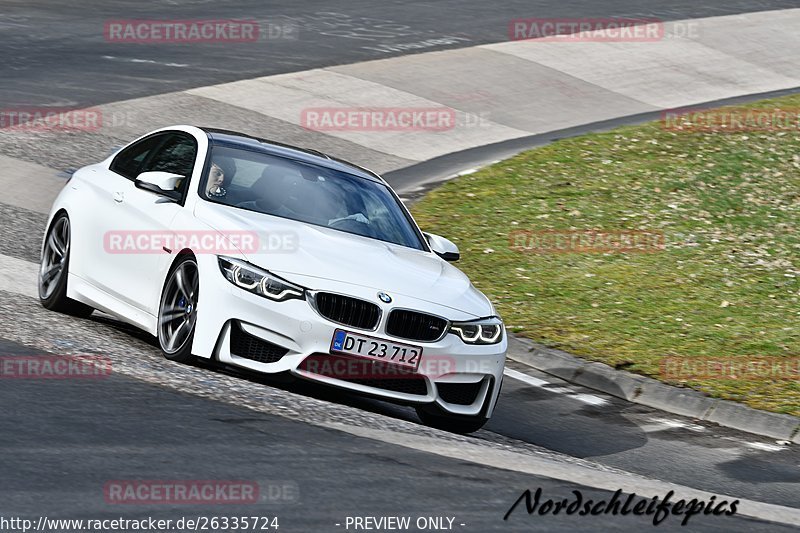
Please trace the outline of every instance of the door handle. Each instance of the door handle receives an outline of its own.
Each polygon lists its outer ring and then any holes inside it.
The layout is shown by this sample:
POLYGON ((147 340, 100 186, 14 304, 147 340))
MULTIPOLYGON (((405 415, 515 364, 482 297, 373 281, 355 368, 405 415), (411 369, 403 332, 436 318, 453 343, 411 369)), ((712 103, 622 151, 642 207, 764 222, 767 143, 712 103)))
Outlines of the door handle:
POLYGON ((117 191, 113 193, 113 198, 115 202, 119 203, 123 202, 124 198, 124 193, 120 191, 117 191))

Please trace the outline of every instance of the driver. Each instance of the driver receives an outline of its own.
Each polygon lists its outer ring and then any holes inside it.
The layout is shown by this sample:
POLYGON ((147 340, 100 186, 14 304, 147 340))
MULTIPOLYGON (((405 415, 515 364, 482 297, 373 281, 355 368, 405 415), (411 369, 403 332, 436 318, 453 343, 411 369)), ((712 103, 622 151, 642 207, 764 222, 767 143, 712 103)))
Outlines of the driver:
POLYGON ((219 198, 224 198, 227 193, 226 189, 222 186, 225 179, 225 175, 223 169, 213 161, 212 163, 207 182, 207 187, 206 192, 208 196, 219 198))

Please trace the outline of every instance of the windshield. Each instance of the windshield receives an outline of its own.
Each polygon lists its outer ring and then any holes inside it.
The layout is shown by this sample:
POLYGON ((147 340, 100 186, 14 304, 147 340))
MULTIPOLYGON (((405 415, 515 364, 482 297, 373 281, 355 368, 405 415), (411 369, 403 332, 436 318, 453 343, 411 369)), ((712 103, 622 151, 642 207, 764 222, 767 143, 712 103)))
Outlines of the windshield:
POLYGON ((200 184, 200 195, 207 200, 239 208, 312 224, 417 249, 424 250, 419 234, 394 196, 384 184, 335 170, 250 150, 214 145, 211 150, 211 166, 200 184))

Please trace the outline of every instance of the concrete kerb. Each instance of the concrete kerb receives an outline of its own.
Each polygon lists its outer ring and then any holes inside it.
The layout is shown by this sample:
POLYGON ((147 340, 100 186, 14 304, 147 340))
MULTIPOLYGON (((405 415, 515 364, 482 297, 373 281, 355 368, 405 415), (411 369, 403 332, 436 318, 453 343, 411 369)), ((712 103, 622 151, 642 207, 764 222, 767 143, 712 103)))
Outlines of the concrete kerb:
POLYGON ((508 358, 564 380, 634 403, 643 405, 671 413, 715 423, 722 426, 776 439, 800 444, 800 418, 789 415, 761 411, 735 402, 711 398, 698 391, 668 385, 654 379, 615 369, 605 364, 587 361, 565 352, 540 345, 522 337, 510 336, 508 358))

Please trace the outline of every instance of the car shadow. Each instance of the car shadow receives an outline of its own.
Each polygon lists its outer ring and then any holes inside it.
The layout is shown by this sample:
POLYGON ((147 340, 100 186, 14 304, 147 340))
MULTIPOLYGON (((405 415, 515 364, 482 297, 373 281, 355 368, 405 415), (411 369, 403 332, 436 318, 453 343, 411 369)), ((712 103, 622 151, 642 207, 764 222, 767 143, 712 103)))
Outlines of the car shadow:
MULTIPOLYGON (((197 357, 192 366, 206 370, 224 374, 248 381, 329 402, 343 405, 391 417, 418 423, 419 421, 412 407, 395 404, 364 395, 343 391, 337 388, 291 376, 287 373, 277 374, 265 374, 197 357)), ((160 350, 157 338, 138 328, 120 321, 111 316, 95 312, 89 319, 131 336, 155 348, 160 350)))
MULTIPOLYGON (((566 383, 555 383, 551 386, 530 386, 507 376, 493 417, 485 428, 497 433, 579 458, 609 455, 644 446, 648 441, 648 436, 636 423, 626 418, 625 413, 637 407, 621 400, 612 399, 601 405, 593 405, 580 401, 575 394, 564 393, 564 389, 573 387, 566 383)), ((608 383, 609 390, 613 390, 614 384, 608 383)), ((590 389, 577 392, 592 393, 590 389)))
MULTIPOLYGON (((621 400, 612 401, 612 405, 598 406, 587 405, 562 394, 550 391, 545 387, 532 387, 506 377, 493 417, 481 432, 474 434, 476 438, 495 440, 489 433, 496 433, 501 439, 514 439, 580 458, 609 455, 644 446, 648 440, 647 434, 635 423, 625 417, 627 411, 638 407, 621 400)), ((288 374, 265 374, 204 359, 197 359, 191 364, 196 367, 312 398, 410 422, 422 424, 412 406, 393 403, 363 394, 340 390, 335 387, 295 377, 288 374)), ((159 349, 158 339, 141 330, 102 313, 95 313, 90 319, 159 349)))

